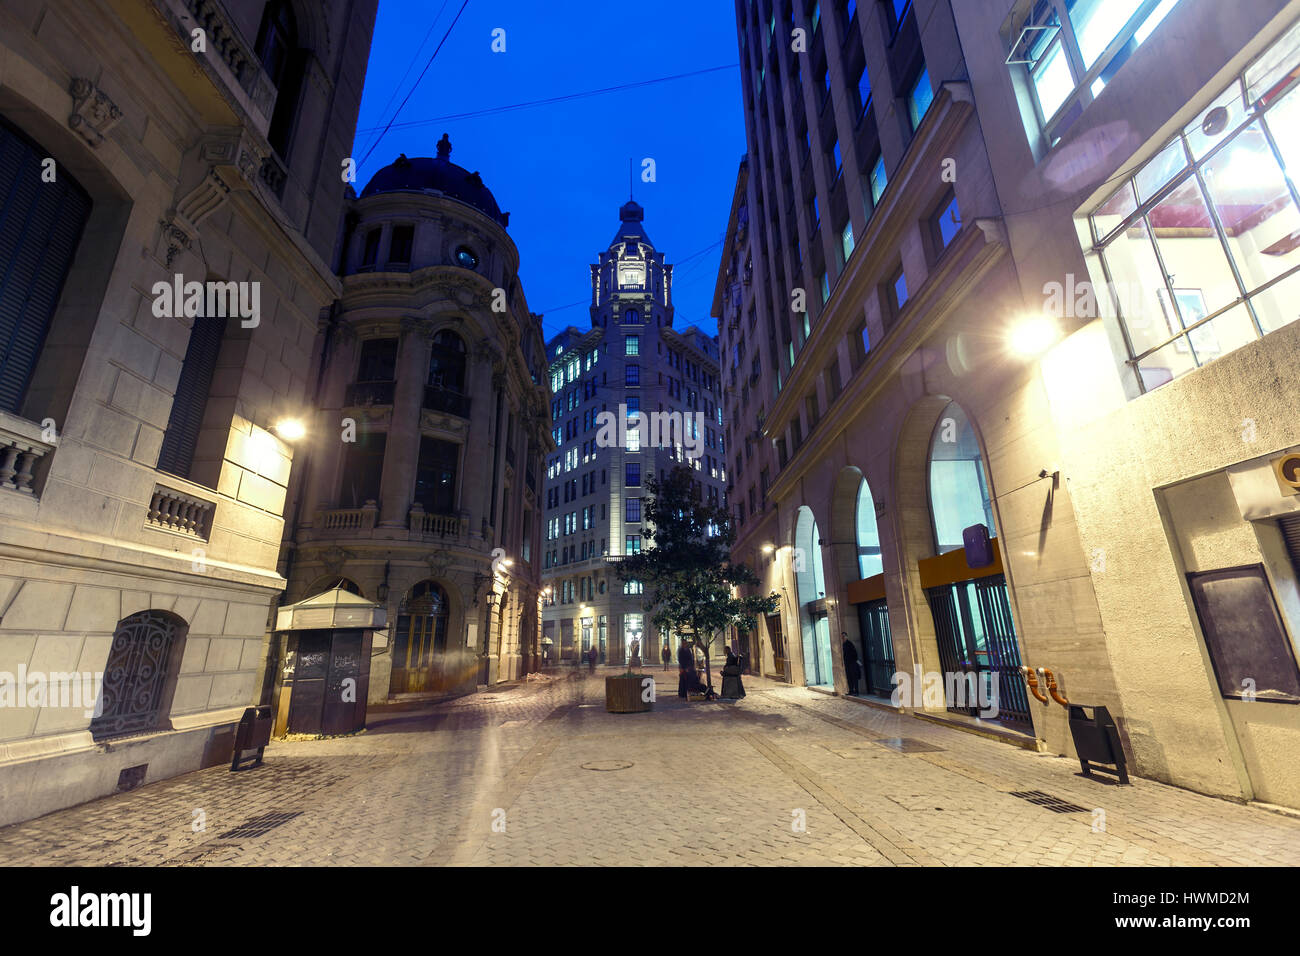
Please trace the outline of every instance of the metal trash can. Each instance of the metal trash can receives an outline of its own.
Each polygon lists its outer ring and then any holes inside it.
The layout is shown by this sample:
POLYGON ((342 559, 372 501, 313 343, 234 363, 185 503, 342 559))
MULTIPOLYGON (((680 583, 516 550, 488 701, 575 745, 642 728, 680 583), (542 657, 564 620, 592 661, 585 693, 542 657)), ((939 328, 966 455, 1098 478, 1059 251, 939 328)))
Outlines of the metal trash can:
POLYGON ((1069 726, 1084 776, 1090 776, 1093 770, 1116 774, 1121 784, 1129 784, 1124 755, 1116 724, 1104 705, 1087 708, 1083 705, 1070 704, 1069 709, 1069 726), (1115 769, 1103 766, 1093 766, 1093 764, 1112 764, 1115 769), (1093 717, 1089 718, 1085 709, 1093 710, 1093 717))
POLYGON ((272 711, 269 705, 247 708, 241 718, 236 734, 233 757, 230 768, 232 772, 240 769, 239 765, 246 759, 254 760, 251 766, 255 767, 262 764, 264 749, 269 743, 272 727, 272 711), (257 751, 254 757, 248 758, 243 756, 244 752, 253 749, 257 751))

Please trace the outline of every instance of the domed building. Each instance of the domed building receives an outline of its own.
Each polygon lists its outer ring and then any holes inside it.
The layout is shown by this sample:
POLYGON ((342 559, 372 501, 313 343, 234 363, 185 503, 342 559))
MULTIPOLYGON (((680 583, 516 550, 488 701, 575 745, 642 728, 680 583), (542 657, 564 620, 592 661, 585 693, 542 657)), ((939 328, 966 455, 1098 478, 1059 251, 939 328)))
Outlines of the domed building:
MULTIPOLYGON (((538 665, 542 462, 553 447, 549 433, 547 363, 539 316, 530 313, 518 277, 518 251, 506 231, 508 219, 479 175, 450 161, 451 144, 444 134, 434 158, 401 156, 376 173, 350 206, 342 234, 342 298, 323 324, 314 444, 284 561, 285 605, 339 587, 387 609, 387 637, 380 631, 359 667, 370 703, 465 691, 519 677, 538 665)), ((278 683, 293 672, 294 641, 282 648, 278 683)))

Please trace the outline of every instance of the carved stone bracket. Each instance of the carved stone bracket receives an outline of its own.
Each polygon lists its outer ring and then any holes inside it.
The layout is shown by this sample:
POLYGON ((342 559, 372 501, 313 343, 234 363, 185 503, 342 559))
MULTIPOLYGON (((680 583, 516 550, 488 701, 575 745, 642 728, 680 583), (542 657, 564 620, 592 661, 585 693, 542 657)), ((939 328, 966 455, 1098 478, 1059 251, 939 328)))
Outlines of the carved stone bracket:
POLYGON ((102 90, 98 89, 90 79, 82 77, 74 77, 70 85, 70 92, 74 100, 73 109, 68 119, 69 126, 86 140, 92 148, 99 146, 107 134, 123 116, 122 112, 102 90))
POLYGON ((201 159, 211 165, 211 170, 228 189, 249 190, 254 188, 260 177, 263 164, 270 152, 269 146, 251 136, 246 128, 234 127, 212 133, 205 138, 200 148, 201 159))
POLYGON ((162 230, 162 241, 166 244, 165 264, 168 269, 172 268, 173 261, 176 255, 183 250, 187 251, 192 247, 193 237, 192 233, 178 223, 176 216, 169 219, 160 219, 159 224, 162 230))

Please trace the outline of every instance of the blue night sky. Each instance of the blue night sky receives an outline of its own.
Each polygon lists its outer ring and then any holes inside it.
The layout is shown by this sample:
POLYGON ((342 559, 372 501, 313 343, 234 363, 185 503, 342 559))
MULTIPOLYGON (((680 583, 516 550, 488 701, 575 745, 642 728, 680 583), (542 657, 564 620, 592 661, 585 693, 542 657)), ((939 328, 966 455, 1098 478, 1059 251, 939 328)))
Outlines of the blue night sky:
POLYGON ((360 162, 419 74, 461 5, 459 0, 381 0, 353 154, 358 158, 357 190, 399 154, 432 157, 442 132, 450 135, 453 162, 479 172, 510 219, 509 231, 520 252, 521 276, 530 310, 543 313, 546 338, 568 325, 589 328, 590 265, 616 232, 619 208, 628 198, 630 156, 636 163, 635 199, 645 207, 645 228, 650 239, 673 265, 708 248, 675 269, 674 302, 678 329, 694 324, 715 332, 709 308, 738 165, 745 148, 733 8, 723 0, 625 5, 590 0, 489 2, 472 0, 392 127, 365 161, 360 162), (652 85, 493 114, 449 119, 440 118, 714 68, 726 69, 652 85), (641 159, 654 158, 658 182, 640 182, 641 159), (506 53, 492 53, 492 30, 506 30, 506 53))

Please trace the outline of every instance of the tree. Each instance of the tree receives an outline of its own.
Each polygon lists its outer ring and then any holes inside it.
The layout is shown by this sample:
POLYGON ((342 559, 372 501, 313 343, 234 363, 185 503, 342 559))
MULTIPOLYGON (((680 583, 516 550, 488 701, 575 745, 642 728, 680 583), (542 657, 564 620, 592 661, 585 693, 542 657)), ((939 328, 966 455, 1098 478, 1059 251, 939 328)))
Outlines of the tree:
POLYGON ((755 627, 757 615, 772 613, 780 600, 775 592, 767 596, 737 597, 738 588, 759 585, 759 578, 746 564, 730 561, 730 548, 736 537, 728 509, 703 500, 691 468, 679 464, 661 481, 649 476, 642 514, 650 547, 639 554, 626 556, 615 567, 620 581, 640 581, 645 589, 644 609, 659 632, 690 630, 693 645, 704 652, 707 684, 711 689, 710 648, 716 636, 730 626, 744 634, 755 627))

